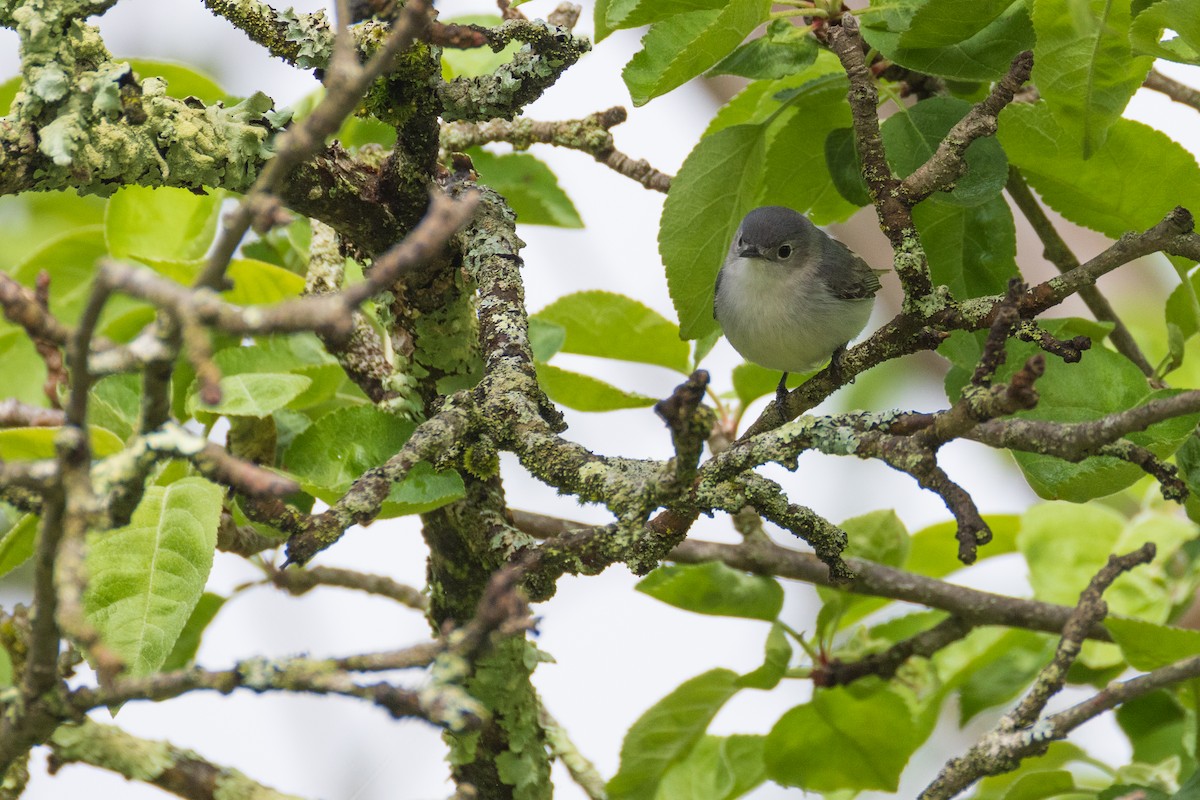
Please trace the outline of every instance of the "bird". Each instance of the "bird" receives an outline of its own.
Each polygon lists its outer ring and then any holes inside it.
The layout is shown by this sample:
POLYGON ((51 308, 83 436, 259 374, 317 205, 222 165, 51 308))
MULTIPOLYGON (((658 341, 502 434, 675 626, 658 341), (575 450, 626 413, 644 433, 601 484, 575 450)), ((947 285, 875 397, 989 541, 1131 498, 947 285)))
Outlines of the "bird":
POLYGON ((812 371, 831 359, 836 370, 847 343, 863 330, 871 313, 875 295, 881 287, 879 273, 844 245, 819 229, 801 213, 783 206, 762 206, 747 213, 737 229, 716 280, 713 314, 733 348, 744 358, 763 367, 783 373, 776 392, 776 403, 782 416, 787 396, 786 380, 789 373, 812 371))

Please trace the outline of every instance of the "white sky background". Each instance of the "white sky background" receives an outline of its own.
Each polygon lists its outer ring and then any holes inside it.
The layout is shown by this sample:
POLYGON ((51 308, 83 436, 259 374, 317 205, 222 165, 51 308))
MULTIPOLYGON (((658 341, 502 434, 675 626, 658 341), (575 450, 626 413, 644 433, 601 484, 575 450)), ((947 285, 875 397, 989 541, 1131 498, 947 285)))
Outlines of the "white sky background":
MULTIPOLYGON (((361 701, 239 693, 227 697, 199 693, 160 704, 130 703, 117 719, 130 732, 171 741, 283 791, 330 800, 415 800, 451 794, 438 733, 421 721, 396 722, 361 701)), ((561 580, 558 596, 538 608, 541 647, 558 661, 539 667, 535 679, 549 709, 607 778, 616 772, 622 733, 644 710, 684 680, 717 666, 746 671, 760 664, 767 624, 699 616, 675 610, 631 590, 636 579, 619 566, 598 577, 561 580)), ((522 226, 528 306, 534 311, 569 292, 595 288, 625 293, 674 318, 655 242, 663 197, 595 163, 588 155, 538 146, 532 151, 551 165, 587 224, 582 231, 522 226)), ((255 588, 231 600, 210 628, 197 661, 218 669, 246 656, 335 655, 394 648, 428 638, 421 615, 347 590, 323 589, 297 599, 271 588, 255 588)), ((312 76, 275 60, 195 0, 123 0, 99 22, 110 50, 118 56, 168 58, 204 66, 233 94, 263 90, 283 107, 315 88, 312 76)), ((633 110, 619 70, 637 49, 640 32, 620 31, 601 43, 528 111, 536 119, 570 119, 619 104, 630 108, 630 121, 614 129, 618 148, 674 175, 719 103, 696 82, 633 110)), ((911 479, 875 463, 806 454, 794 475, 775 467, 763 471, 787 486, 791 498, 836 521, 879 508, 895 508, 912 531, 949 517, 939 499, 920 490, 911 479)), ((316 562, 378 572, 415 585, 424 584, 424 547, 414 518, 353 530, 316 562)), ((659 458, 670 456, 668 432, 650 408, 601 414, 567 413, 569 437, 600 453, 659 458)), ((985 513, 1020 511, 1035 499, 1003 456, 967 443, 943 450, 946 471, 972 493, 985 513)), ((38 800, 77 798, 161 798, 164 793, 88 767, 71 766, 52 779, 39 774, 26 796, 38 800)), ((743 691, 717 719, 714 733, 766 732, 782 712, 808 695, 807 684, 795 680, 770 693, 743 691)), ((582 507, 533 480, 510 457, 503 462, 510 505, 594 523, 611 520, 604 508, 582 507)), ((936 356, 906 360, 903 381, 873 407, 935 409, 945 404, 936 356)), ((559 355, 555 363, 587 370, 624 388, 665 397, 680 378, 664 369, 559 355)), ((1194 112, 1142 90, 1128 114, 1162 128, 1196 152, 1200 149, 1200 130, 1194 112)), ((919 754, 899 796, 914 795, 945 758, 964 749, 958 734, 944 725, 919 754)), ((840 234, 877 268, 891 265, 870 211, 860 213, 840 234)), ((970 583, 1019 594, 1024 578, 1017 563, 996 558, 970 575, 970 583)), ((219 554, 211 587, 222 593, 258 575, 240 558, 219 554)), ((789 586, 786 619, 797 629, 811 628, 817 600, 808 586, 789 586)), ((718 392, 730 389, 729 370, 741 360, 723 341, 705 362, 718 392)), ((1075 741, 1119 758, 1123 746, 1111 728, 1094 723, 1075 741)), ((0 78, 18 72, 15 35, 1 31, 0 78)), ((697 536, 734 541, 727 517, 697 523, 697 536)), ((495 12, 490 2, 442 3, 442 16, 495 12)), ((583 797, 559 766, 555 769, 559 798, 583 797)), ((1197 85, 1200 71, 1161 63, 1159 68, 1197 85)), ((545 16, 558 0, 534 0, 522 8, 531 16, 545 16)), ((1105 242, 1092 234, 1077 245, 1081 258, 1097 252, 1105 242)), ((871 328, 894 314, 895 300, 879 302, 871 328)), ((795 797, 801 793, 768 785, 756 798, 795 797)), ((587 3, 577 31, 591 35, 591 3, 587 3)), ((1022 243, 1022 257, 1038 261, 1039 246, 1022 243)), ((297 10, 313 10, 324 3, 300 2, 297 10)), ((0 597, 6 605, 17 599, 9 588, 0 597)), ((883 278, 894 299, 895 278, 883 278)))

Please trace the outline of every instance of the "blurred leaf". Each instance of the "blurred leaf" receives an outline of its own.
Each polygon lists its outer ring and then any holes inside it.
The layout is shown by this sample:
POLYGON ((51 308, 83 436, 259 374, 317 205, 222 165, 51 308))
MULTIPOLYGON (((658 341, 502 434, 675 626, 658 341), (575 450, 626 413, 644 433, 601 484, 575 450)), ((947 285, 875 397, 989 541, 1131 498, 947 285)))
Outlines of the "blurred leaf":
MULTIPOLYGON (((965 567, 957 558, 957 545, 955 539, 957 523, 952 520, 935 524, 914 533, 910 538, 909 556, 903 567, 908 571, 935 578, 941 578, 965 567)), ((1016 536, 1020 523, 1020 516, 1013 514, 991 514, 983 516, 992 532, 992 541, 977 552, 980 560, 1004 554, 1016 552, 1016 536)))
POLYGON ((83 600, 88 622, 96 628, 104 642, 126 663, 130 676, 148 675, 162 667, 199 600, 212 565, 224 489, 201 478, 184 478, 167 487, 149 486, 127 527, 89 535, 86 566, 89 579, 83 600))
POLYGON ((1015 227, 1011 211, 1003 197, 998 195, 981 205, 967 208, 935 198, 928 199, 913 209, 913 215, 935 284, 947 286, 955 298, 964 299, 1004 293, 1009 279, 1017 276, 1015 227))
POLYGON ((194 394, 189 398, 188 411, 191 416, 199 412, 223 415, 262 418, 286 406, 306 391, 313 383, 308 377, 284 373, 246 373, 223 376, 220 380, 221 399, 216 405, 210 406, 201 402, 198 395, 194 394))
POLYGON ((687 756, 670 767, 662 779, 654 800, 732 800, 749 792, 765 780, 765 768, 763 764, 763 737, 747 735, 724 737, 704 735, 687 756))
POLYGON ((1191 153, 1163 133, 1141 123, 1121 118, 1113 123, 1104 142, 1087 161, 1068 143, 1072 140, 1044 103, 1010 105, 1001 113, 998 137, 1010 161, 1019 168, 1044 201, 1067 219, 1116 239, 1130 230, 1144 230, 1158 223, 1173 207, 1200 208, 1200 169, 1191 153))
POLYGON ((738 674, 728 669, 714 669, 685 682, 645 712, 629 729, 622 744, 619 770, 606 786, 610 800, 653 800, 666 772, 672 765, 685 758, 701 738, 714 716, 738 690, 738 674))
POLYGON ((1072 135, 1058 143, 1070 149, 1080 149, 1085 160, 1104 144, 1109 128, 1120 116, 1133 93, 1141 86, 1153 61, 1148 57, 1131 57, 1129 33, 1131 18, 1129 0, 1037 0, 1033 5, 1033 20, 1036 36, 1032 79, 1060 125, 1072 135))
POLYGON ((1136 16, 1130 28, 1130 40, 1134 51, 1151 56, 1194 65, 1200 64, 1200 17, 1194 0, 1158 0, 1136 16), (1163 40, 1164 31, 1174 31, 1175 37, 1163 40))
POLYGON ((566 338, 566 329, 562 326, 536 316, 530 316, 528 333, 534 360, 538 362, 546 362, 555 354, 561 350, 566 338))
POLYGON ((676 325, 640 302, 619 294, 597 290, 576 292, 558 299, 534 315, 537 319, 560 326, 565 332, 565 340, 561 347, 562 352, 659 365, 687 375, 688 367, 688 345, 680 339, 676 325))
MULTIPOLYGON (((635 106, 640 106, 652 99, 668 92, 709 69, 735 48, 760 24, 766 20, 771 4, 770 0, 726 0, 718 9, 693 11, 668 17, 654 24, 642 40, 642 48, 625 67, 622 74, 635 106)), ((613 14, 613 5, 609 5, 609 19, 613 14)))
POLYGON ((1196 767, 1195 757, 1186 743, 1188 732, 1194 725, 1194 712, 1189 713, 1184 711, 1169 690, 1160 690, 1125 701, 1115 711, 1116 721, 1128 738, 1133 749, 1132 760, 1154 764, 1173 757, 1182 760, 1184 775, 1194 771, 1196 767))
POLYGON ((141 380, 138 374, 107 375, 95 383, 91 388, 88 410, 88 418, 90 423, 109 430, 122 440, 127 441, 137 430, 141 399, 140 394, 141 380))
POLYGON ((172 260, 198 259, 204 256, 213 240, 223 193, 215 189, 201 196, 183 189, 163 187, 156 188, 128 185, 120 189, 109 198, 105 216, 105 238, 109 252, 116 258, 142 257, 151 259, 172 260))
MULTIPOLYGON (((848 543, 843 556, 861 558, 888 566, 899 567, 907 558, 910 544, 907 530, 895 512, 889 509, 876 511, 845 520, 838 526, 847 533, 848 543)), ((836 630, 845 628, 885 605, 887 601, 878 598, 849 593, 835 588, 818 586, 817 592, 823 603, 818 619, 819 630, 823 636, 836 630)))
POLYGON ((228 302, 244 306, 274 304, 285 300, 298 298, 304 292, 305 282, 304 278, 280 266, 252 259, 240 258, 231 260, 226 274, 232 283, 232 289, 222 293, 222 297, 228 302))
MULTIPOLYGON (((890 164, 900 177, 907 177, 928 160, 946 135, 971 109, 970 103, 951 97, 933 97, 901 109, 883 122, 881 133, 890 164)), ((1008 167, 1004 152, 994 137, 983 137, 971 143, 965 153, 967 170, 950 192, 937 192, 932 198, 955 205, 976 206, 997 199, 1007 180, 1008 167)))
POLYGON ((774 578, 751 575, 718 562, 708 562, 700 564, 680 564, 660 566, 637 583, 636 590, 679 608, 703 614, 738 617, 771 621, 779 615, 783 604, 783 589, 774 578))
POLYGON ((768 24, 765 34, 746 42, 720 61, 710 70, 709 75, 735 75, 754 80, 763 79, 781 79, 805 69, 815 61, 819 49, 816 42, 807 29, 798 27, 788 20, 776 19, 768 24))
MULTIPOLYGON (((924 46, 923 38, 931 27, 923 21, 918 22, 917 32, 905 38, 905 33, 913 28, 916 16, 926 5, 926 0, 891 0, 861 17, 863 38, 888 59, 910 69, 959 81, 996 80, 1006 73, 1014 56, 1034 45, 1033 29, 1025 2, 1015 2, 984 27, 970 37, 942 46, 924 46)), ((947 36, 957 37, 961 31, 976 24, 991 13, 994 3, 953 4, 968 25, 961 28, 947 28, 947 36)), ((949 3, 939 3, 937 8, 927 14, 944 14, 949 3)))
POLYGON ((185 668, 194 661, 204 632, 227 599, 217 594, 204 592, 201 596, 184 626, 172 650, 162 665, 162 671, 171 671, 185 668))
MULTIPOLYGON (((78 228, 48 241, 12 270, 11 276, 26 287, 35 287, 39 273, 44 271, 49 278, 49 306, 51 313, 68 325, 77 322, 89 296, 98 261, 107 255, 102 229, 98 225, 78 228)), ((127 296, 119 293, 111 297, 102 313, 99 328, 102 335, 110 335, 107 325, 113 320, 142 304, 127 296)))
POLYGON ((551 400, 559 404, 578 411, 599 412, 651 406, 656 402, 655 398, 625 391, 590 376, 566 370, 540 362, 536 367, 539 384, 551 400))
POLYGON ((792 98, 793 91, 818 78, 832 76, 834 80, 844 77, 844 71, 835 55, 820 49, 814 63, 808 68, 778 80, 759 80, 750 83, 719 109, 705 130, 702 138, 710 136, 725 128, 746 123, 761 124, 769 123, 792 98))
MULTIPOLYGON (((443 79, 448 81, 458 77, 470 78, 491 74, 500 66, 510 61, 521 45, 517 42, 511 42, 498 52, 493 52, 489 46, 465 49, 445 47, 441 50, 443 79)), ((471 14, 440 19, 444 24, 475 25, 492 28, 497 27, 504 21, 498 14, 471 14)))
POLYGON ((1110 617, 1104 621, 1105 628, 1109 630, 1128 662, 1133 668, 1144 671, 1150 671, 1200 654, 1200 631, 1183 629, 1137 619, 1110 617))
MULTIPOLYGON (((42 192, 38 191, 0 197, 0 268, 8 269, 26 259, 48 242, 77 229, 103 225, 105 200, 94 196, 80 196, 72 192, 42 192)), ((0 108, 7 108, 0 100, 0 108)))
POLYGON ((7 574, 28 560, 33 554, 38 531, 39 517, 33 514, 23 514, 0 538, 0 576, 7 574))
POLYGON ((959 723, 961 727, 984 710, 1005 704, 1014 699, 1029 686, 1038 673, 1052 658, 1057 644, 1047 635, 1023 630, 1008 630, 963 672, 963 679, 960 684, 959 723))
MULTIPOLYGON (((743 409, 759 398, 775 394, 781 375, 778 371, 769 370, 751 362, 744 362, 733 368, 732 377, 734 390, 743 409)), ((786 385, 789 389, 796 388, 814 373, 789 373, 786 385)))
POLYGON ((558 184, 556 176, 545 164, 534 156, 524 153, 497 155, 479 148, 471 148, 468 153, 482 182, 503 195, 516 214, 519 223, 582 229, 583 223, 570 199, 558 184))
POLYGON ((764 756, 768 777, 785 786, 795 786, 811 791, 827 791, 843 789, 898 791, 900 775, 910 756, 924 738, 919 732, 907 702, 897 693, 880 686, 870 693, 839 687, 817 691, 810 702, 795 707, 785 713, 766 737, 764 756))
POLYGON ((11 325, 4 320, 0 320, 0 374, 5 375, 5 397, 14 399, 40 407, 48 406, 48 400, 43 389, 46 378, 46 367, 24 330, 11 325))
MULTIPOLYGON (((0 429, 0 461, 7 460, 13 461, 51 459, 55 458, 55 441, 62 429, 55 427, 16 427, 0 429)), ((124 443, 119 437, 104 428, 91 425, 89 429, 89 438, 93 457, 102 458, 115 454, 123 449, 124 443)))
MULTIPOLYGON (((296 436, 282 458, 285 467, 299 479, 305 491, 328 503, 335 503, 363 473, 384 463, 401 449, 415 428, 414 423, 400 419, 371 405, 361 405, 342 408, 325 414, 296 436)), ((465 492, 461 477, 453 470, 436 471, 425 462, 417 462, 402 482, 393 484, 378 519, 424 512, 461 498, 465 492)))
POLYGON ((166 94, 171 97, 185 99, 190 96, 195 97, 207 105, 233 99, 216 83, 215 79, 191 66, 176 62, 133 58, 127 60, 140 82, 150 77, 157 77, 166 80, 166 94))

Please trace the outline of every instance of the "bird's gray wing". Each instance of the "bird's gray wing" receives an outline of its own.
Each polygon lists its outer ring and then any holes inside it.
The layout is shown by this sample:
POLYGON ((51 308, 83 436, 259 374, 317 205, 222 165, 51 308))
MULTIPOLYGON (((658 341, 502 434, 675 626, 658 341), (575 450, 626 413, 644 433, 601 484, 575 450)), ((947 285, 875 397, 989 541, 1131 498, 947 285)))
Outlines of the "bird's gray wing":
POLYGON ((717 306, 723 272, 719 270, 716 277, 713 301, 713 318, 718 320, 717 306))
POLYGON ((869 299, 879 291, 881 285, 877 272, 841 243, 830 238, 826 243, 824 256, 821 265, 832 294, 837 298, 846 300, 869 299))

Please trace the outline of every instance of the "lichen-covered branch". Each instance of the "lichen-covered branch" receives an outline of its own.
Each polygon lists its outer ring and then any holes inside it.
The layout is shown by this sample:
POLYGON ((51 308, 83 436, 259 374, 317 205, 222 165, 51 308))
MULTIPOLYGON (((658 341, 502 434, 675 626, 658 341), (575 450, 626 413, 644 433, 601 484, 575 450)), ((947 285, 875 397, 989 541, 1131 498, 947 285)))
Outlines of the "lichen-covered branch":
POLYGON ((237 770, 217 765, 189 750, 181 749, 167 742, 138 738, 115 726, 102 724, 86 719, 79 723, 61 726, 50 739, 50 771, 55 772, 66 764, 85 764, 114 772, 128 779, 147 783, 189 800, 217 800, 222 797, 250 796, 258 800, 302 800, 298 796, 282 793, 256 782, 237 770))
POLYGON ((1049 699, 1059 692, 1065 684, 1068 670, 1078 656, 1087 632, 1104 619, 1108 611, 1102 593, 1124 572, 1151 561, 1156 553, 1154 543, 1148 543, 1138 550, 1123 556, 1110 555, 1107 565, 1094 576, 1064 625, 1061 638, 1052 662, 1042 669, 1031 688, 1014 709, 1003 717, 992 732, 986 735, 963 756, 949 761, 939 775, 920 795, 921 800, 948 800, 984 776, 1011 771, 1026 757, 1044 753, 1051 742, 1065 737, 1067 731, 1046 720, 1037 722, 1049 699))
POLYGON ((440 142, 443 150, 458 151, 489 142, 503 141, 510 144, 517 150, 523 150, 535 143, 549 144, 589 153, 599 162, 653 190, 665 193, 669 189, 672 177, 653 168, 646 160, 635 160, 617 150, 610 129, 628 118, 624 107, 614 107, 580 119, 557 121, 538 121, 522 118, 512 120, 494 119, 479 123, 453 122, 442 125, 440 142))

